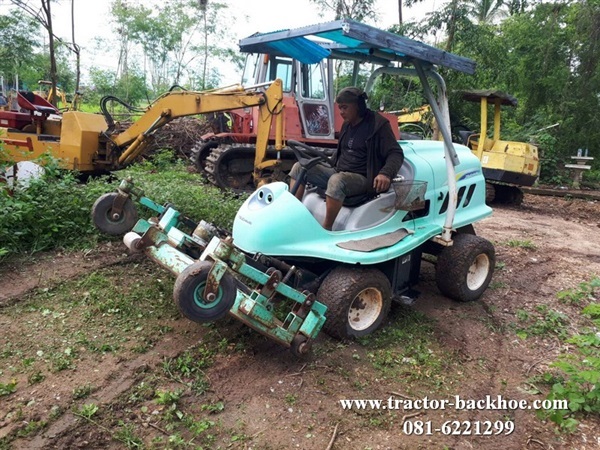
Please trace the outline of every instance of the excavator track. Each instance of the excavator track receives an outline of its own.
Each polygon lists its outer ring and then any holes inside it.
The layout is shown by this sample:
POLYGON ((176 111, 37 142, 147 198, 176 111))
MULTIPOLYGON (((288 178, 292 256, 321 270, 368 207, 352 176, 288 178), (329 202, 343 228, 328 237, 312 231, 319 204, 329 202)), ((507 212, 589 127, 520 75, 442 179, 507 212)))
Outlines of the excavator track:
MULTIPOLYGON (((211 183, 223 189, 229 189, 237 193, 252 192, 256 188, 253 178, 255 151, 255 146, 251 144, 239 144, 231 145, 223 144, 211 150, 206 159, 204 169, 208 179, 211 183)), ((265 181, 284 181, 296 159, 291 149, 282 149, 281 154, 282 163, 278 168, 263 175, 265 181)), ((269 147, 267 154, 267 159, 277 159, 277 153, 274 148, 269 147)))
POLYGON ((190 152, 190 160, 192 164, 200 174, 205 172, 206 160, 211 151, 219 146, 219 141, 212 139, 210 140, 199 140, 192 148, 190 152))

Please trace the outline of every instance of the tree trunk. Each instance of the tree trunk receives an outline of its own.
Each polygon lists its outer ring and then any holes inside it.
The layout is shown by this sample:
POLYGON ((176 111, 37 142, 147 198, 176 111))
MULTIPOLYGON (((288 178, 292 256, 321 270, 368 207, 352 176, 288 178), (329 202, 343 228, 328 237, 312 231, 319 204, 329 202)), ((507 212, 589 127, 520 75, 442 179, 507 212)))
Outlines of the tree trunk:
MULTIPOLYGON (((75 0, 71 0, 72 29, 72 40, 73 50, 76 55, 76 80, 75 84, 74 95, 71 104, 71 110, 77 110, 77 104, 78 95, 80 80, 80 50, 79 46, 75 42, 75 26, 74 3, 75 0)), ((64 108, 67 105, 63 105, 64 108)))
POLYGON ((459 0, 452 0, 451 8, 451 15, 448 24, 448 37, 446 45, 445 51, 450 52, 452 51, 454 38, 456 29, 456 25, 457 17, 456 19, 457 1, 459 0))
POLYGON ((398 0, 398 4, 399 18, 399 25, 402 25, 403 23, 402 6, 402 0, 398 0))
POLYGON ((51 89, 54 94, 52 100, 52 104, 56 106, 57 102, 57 69, 56 65, 55 52, 54 37, 52 25, 51 4, 51 0, 41 0, 42 8, 47 19, 47 28, 49 39, 50 68, 50 77, 52 85, 51 89))

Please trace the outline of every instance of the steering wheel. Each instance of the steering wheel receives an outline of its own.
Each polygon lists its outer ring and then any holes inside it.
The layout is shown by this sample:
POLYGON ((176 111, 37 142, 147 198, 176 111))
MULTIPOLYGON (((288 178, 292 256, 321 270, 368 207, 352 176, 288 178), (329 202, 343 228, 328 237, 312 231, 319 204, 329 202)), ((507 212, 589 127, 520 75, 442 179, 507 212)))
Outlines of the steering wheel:
POLYGON ((329 163, 328 155, 329 157, 333 152, 325 151, 294 140, 288 140, 287 143, 294 153, 300 165, 308 170, 309 169, 319 163, 329 163))

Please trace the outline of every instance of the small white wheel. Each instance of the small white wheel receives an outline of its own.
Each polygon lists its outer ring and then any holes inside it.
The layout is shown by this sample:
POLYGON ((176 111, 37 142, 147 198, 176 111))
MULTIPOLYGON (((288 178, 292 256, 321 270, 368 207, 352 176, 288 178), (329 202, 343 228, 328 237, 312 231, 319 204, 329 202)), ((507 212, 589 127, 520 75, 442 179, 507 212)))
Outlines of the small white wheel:
POLYGON ((129 232, 124 235, 123 241, 126 247, 133 253, 138 253, 142 251, 141 249, 137 247, 138 244, 141 240, 141 236, 138 234, 134 232, 129 232))

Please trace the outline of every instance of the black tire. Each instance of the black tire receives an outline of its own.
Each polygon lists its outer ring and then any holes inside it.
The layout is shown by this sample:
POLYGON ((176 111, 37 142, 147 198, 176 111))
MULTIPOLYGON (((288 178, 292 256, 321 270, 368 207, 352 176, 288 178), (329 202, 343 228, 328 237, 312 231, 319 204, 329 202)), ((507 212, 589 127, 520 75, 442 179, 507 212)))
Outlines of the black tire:
POLYGON ((453 239, 453 245, 444 248, 438 257, 436 267, 436 282, 439 289, 444 295, 458 301, 465 302, 477 300, 483 293, 489 284, 493 274, 495 263, 495 251, 493 245, 485 239, 471 234, 456 234, 453 239))
POLYGON ((181 313, 190 320, 201 323, 212 322, 224 317, 234 304, 235 302, 237 291, 235 280, 230 274, 226 273, 221 279, 215 300, 211 302, 207 302, 203 297, 204 287, 213 263, 206 261, 198 261, 187 267, 177 278, 174 287, 173 297, 181 313))
POLYGON ((290 345, 290 350, 293 355, 299 358, 304 358, 309 354, 312 347, 312 343, 305 335, 297 334, 292 341, 290 345))
POLYGON ((129 198, 124 202, 121 215, 118 219, 114 219, 112 212, 112 208, 114 201, 118 194, 114 193, 109 193, 103 195, 97 199, 92 208, 91 216, 94 224, 101 232, 111 235, 121 235, 131 230, 138 220, 138 215, 133 201, 129 198))
POLYGON ((331 336, 340 339, 350 339, 367 335, 372 333, 380 326, 387 316, 390 309, 392 296, 390 283, 386 276, 379 270, 370 268, 358 268, 338 267, 328 274, 322 283, 317 294, 317 299, 328 307, 323 330, 331 336), (371 308, 365 308, 364 304, 356 304, 366 299, 371 302, 371 308), (360 320, 360 312, 367 309, 368 314, 364 320, 360 320))

